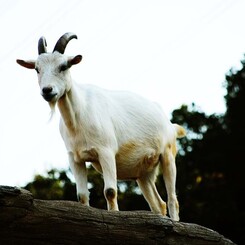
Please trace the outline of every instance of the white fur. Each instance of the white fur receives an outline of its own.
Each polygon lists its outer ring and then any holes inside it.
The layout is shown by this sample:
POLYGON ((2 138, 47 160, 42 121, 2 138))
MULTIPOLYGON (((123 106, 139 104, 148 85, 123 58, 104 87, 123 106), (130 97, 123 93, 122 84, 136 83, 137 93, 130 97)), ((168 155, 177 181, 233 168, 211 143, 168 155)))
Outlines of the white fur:
POLYGON ((124 91, 111 91, 90 85, 81 85, 74 82, 71 78, 69 69, 63 71, 59 70, 60 65, 74 58, 66 56, 57 52, 38 55, 37 61, 30 61, 16 60, 21 65, 28 68, 37 68, 39 72, 38 79, 42 95, 45 87, 52 87, 52 92, 56 95, 48 102, 53 109, 56 103, 61 113, 60 131, 68 152, 70 165, 76 181, 78 198, 84 204, 89 206, 89 193, 87 185, 87 173, 85 162, 91 162, 96 169, 103 174, 105 196, 109 210, 118 210, 117 197, 117 179, 135 179, 142 191, 144 196, 153 212, 166 215, 166 205, 157 192, 155 184, 159 163, 162 167, 168 196, 168 206, 170 217, 175 220, 179 220, 178 202, 175 191, 176 171, 175 161, 176 149, 176 138, 184 136, 184 129, 180 126, 171 123, 158 105, 136 94, 124 91))

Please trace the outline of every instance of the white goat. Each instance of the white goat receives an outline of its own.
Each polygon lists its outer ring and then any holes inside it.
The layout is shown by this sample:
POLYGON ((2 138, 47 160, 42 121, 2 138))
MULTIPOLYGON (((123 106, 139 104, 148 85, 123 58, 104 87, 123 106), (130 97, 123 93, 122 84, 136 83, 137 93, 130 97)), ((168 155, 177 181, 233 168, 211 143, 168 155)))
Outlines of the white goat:
POLYGON ((37 70, 39 84, 42 97, 49 102, 52 111, 57 103, 61 114, 60 125, 60 131, 68 152, 70 166, 76 180, 78 200, 85 205, 89 205, 89 193, 87 185, 87 173, 85 162, 91 162, 94 168, 103 174, 104 182, 104 194, 107 201, 108 210, 118 210, 117 195, 117 179, 127 180, 132 179, 136 180, 152 211, 163 215, 167 214, 166 204, 161 198, 156 189, 155 182, 158 171, 158 166, 161 164, 168 197, 168 208, 171 219, 179 220, 179 208, 175 190, 176 174, 175 158, 177 151, 176 138, 185 136, 185 131, 181 126, 171 123, 157 104, 130 92, 110 91, 90 85, 81 85, 74 82, 71 77, 69 68, 73 65, 78 64, 82 59, 81 55, 70 57, 63 55, 68 41, 78 37, 72 33, 66 33, 58 40, 52 53, 47 53, 45 37, 40 37, 38 44, 39 57, 35 60, 17 60, 17 63, 24 67, 37 70))

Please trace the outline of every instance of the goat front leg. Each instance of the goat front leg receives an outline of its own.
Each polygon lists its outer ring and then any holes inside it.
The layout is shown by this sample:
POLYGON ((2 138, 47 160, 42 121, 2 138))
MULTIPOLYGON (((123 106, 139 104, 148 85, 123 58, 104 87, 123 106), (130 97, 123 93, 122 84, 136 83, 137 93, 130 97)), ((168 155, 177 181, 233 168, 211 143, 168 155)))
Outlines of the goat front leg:
POLYGON ((75 179, 76 184, 77 194, 78 201, 85 205, 89 206, 89 193, 87 183, 87 171, 85 162, 76 162, 74 159, 73 153, 69 153, 69 161, 70 167, 75 179))
POLYGON ((108 210, 111 210, 118 211, 117 194, 117 181, 116 166, 115 155, 109 150, 104 150, 99 153, 99 160, 102 170, 104 181, 104 194, 107 202, 107 206, 108 210))

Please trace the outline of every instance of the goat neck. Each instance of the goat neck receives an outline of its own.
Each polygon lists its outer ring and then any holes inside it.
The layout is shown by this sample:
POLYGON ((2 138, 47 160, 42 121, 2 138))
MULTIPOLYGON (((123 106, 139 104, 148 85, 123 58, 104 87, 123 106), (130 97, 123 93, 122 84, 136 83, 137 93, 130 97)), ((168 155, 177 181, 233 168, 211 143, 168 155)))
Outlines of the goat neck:
POLYGON ((76 95, 75 88, 74 90, 74 85, 72 85, 69 91, 66 92, 58 101, 58 107, 61 114, 61 116, 70 134, 75 135, 77 129, 78 123, 77 119, 78 115, 78 111, 76 106, 77 104, 78 98, 76 95))

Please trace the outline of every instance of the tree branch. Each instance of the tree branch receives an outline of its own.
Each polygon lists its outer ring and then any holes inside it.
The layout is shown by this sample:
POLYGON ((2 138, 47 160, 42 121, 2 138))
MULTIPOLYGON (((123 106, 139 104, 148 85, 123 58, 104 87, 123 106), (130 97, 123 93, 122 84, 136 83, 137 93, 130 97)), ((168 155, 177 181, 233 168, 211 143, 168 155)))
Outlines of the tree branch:
POLYGON ((54 201, 38 200, 34 199, 31 193, 25 190, 14 187, 0 186, 0 244, 32 244, 42 245, 55 244, 107 244, 155 244, 182 245, 180 244, 197 245, 229 245, 234 243, 213 230, 204 227, 199 225, 173 221, 170 219, 152 213, 148 211, 129 211, 111 212, 84 206, 77 202, 67 201, 54 201))

